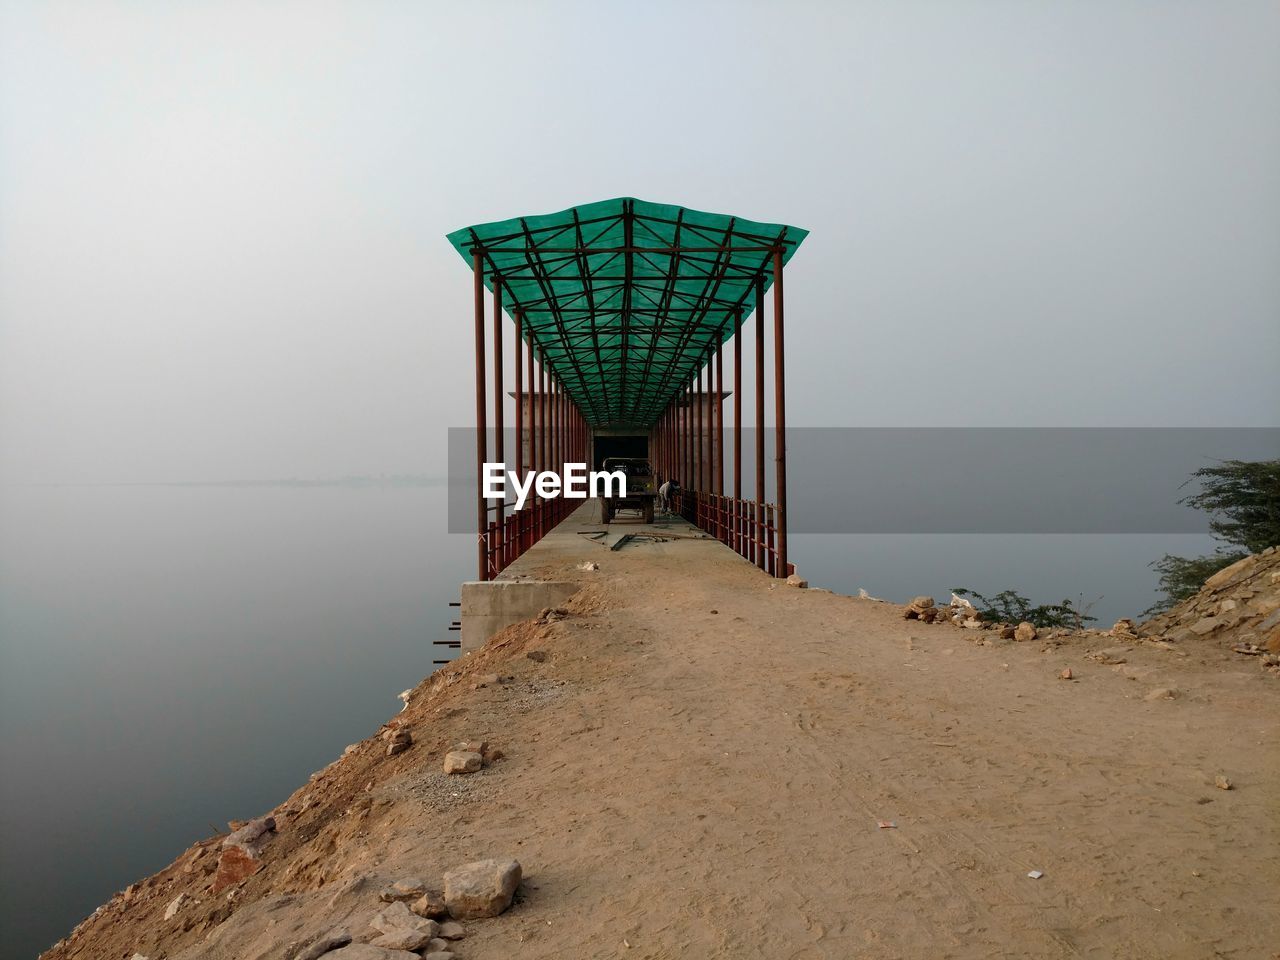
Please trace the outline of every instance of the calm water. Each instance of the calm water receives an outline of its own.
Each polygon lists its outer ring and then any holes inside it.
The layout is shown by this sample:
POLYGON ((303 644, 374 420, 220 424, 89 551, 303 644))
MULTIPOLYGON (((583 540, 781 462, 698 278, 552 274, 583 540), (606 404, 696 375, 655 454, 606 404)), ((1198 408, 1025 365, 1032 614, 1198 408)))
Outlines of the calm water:
MULTIPOLYGON (((472 575, 472 538, 446 535, 443 488, 63 487, 0 489, 0 937, 5 956, 32 957, 126 884, 167 864, 185 846, 227 822, 265 811, 399 708, 396 695, 431 671, 461 581, 472 575)), ((1204 552, 1205 537, 797 536, 791 553, 812 584, 897 599, 964 586, 990 592, 1012 586, 1042 601, 1083 594, 1103 621, 1137 613, 1150 602, 1155 579, 1145 565, 1163 552, 1204 552)))

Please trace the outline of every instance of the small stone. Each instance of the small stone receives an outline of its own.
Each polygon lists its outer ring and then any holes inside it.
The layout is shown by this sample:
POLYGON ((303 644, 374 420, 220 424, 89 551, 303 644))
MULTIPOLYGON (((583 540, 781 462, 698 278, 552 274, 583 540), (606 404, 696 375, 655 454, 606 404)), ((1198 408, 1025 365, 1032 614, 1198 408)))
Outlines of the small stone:
POLYGON ((1127 649, 1120 647, 1115 647, 1094 652, 1087 655, 1090 658, 1106 665, 1119 665, 1124 664, 1128 661, 1125 656, 1127 649))
POLYGON ((446 774, 469 774, 480 770, 483 765, 483 756, 479 753, 468 751, 450 751, 445 755, 443 769, 446 774))
POLYGON ((483 740, 469 740, 460 741, 454 744, 450 749, 456 752, 471 752, 483 754, 488 749, 489 745, 487 741, 483 740))
POLYGON ((1025 621, 1018 624, 1014 632, 1014 640, 1021 642, 1027 642, 1035 640, 1038 636, 1038 632, 1035 626, 1025 621))
POLYGON ((359 943, 354 943, 325 956, 325 960, 420 960, 417 954, 412 952, 378 947, 371 944, 359 943))
POLYGON ((440 925, 439 936, 446 941, 454 941, 463 939, 465 936, 465 929, 461 924, 454 921, 447 921, 440 925))
POLYGON ((1144 697, 1145 701, 1152 702, 1162 700, 1174 700, 1178 695, 1178 691, 1174 688, 1156 688, 1147 693, 1144 697))
POLYGON ((1233 790, 1233 784, 1231 780, 1222 774, 1215 776, 1214 784, 1218 789, 1225 790, 1233 790))
POLYGON ((1131 618, 1121 618, 1115 622, 1111 630, 1112 635, 1117 636, 1136 636, 1136 626, 1134 622, 1131 618))
POLYGON ((418 916, 437 920, 446 917, 448 912, 443 892, 438 890, 428 890, 412 905, 412 911, 418 916))
POLYGON ((369 926, 382 933, 390 933, 394 931, 407 929, 425 933, 429 939, 438 935, 439 925, 434 920, 421 918, 402 901, 393 904, 373 916, 369 922, 369 926))
POLYGON ((1215 617, 1211 616, 1207 616, 1202 618, 1190 626, 1191 632, 1199 636, 1205 636, 1217 629, 1222 625, 1222 621, 1215 617))
POLYGON ((402 928, 389 931, 371 941, 372 945, 386 949, 416 951, 422 948, 433 939, 427 932, 406 928, 402 928))
POLYGON ((935 603, 933 596, 920 595, 915 597, 909 602, 908 606, 917 610, 921 610, 934 607, 935 603))
POLYGON ((164 915, 164 920, 168 921, 174 918, 180 910, 182 910, 192 898, 184 892, 177 895, 167 906, 164 915))
POLYGON ((315 960, 325 954, 348 945, 352 942, 352 937, 349 931, 344 929, 339 929, 322 936, 316 940, 295 956, 294 960, 315 960))
POLYGON ((797 574, 791 574, 786 579, 787 585, 801 589, 807 589, 809 585, 807 580, 801 577, 797 574))
POLYGON ((1059 678, 1065 680, 1073 680, 1073 671, 1069 668, 1065 668, 1059 673, 1059 678))
POLYGON ((415 899, 422 896, 426 890, 426 884, 420 879, 413 877, 408 877, 395 881, 392 885, 392 889, 397 893, 396 900, 402 900, 415 899))
POLYGON ((998 632, 999 638, 1010 640, 1015 639, 1016 629, 1013 625, 1003 625, 998 632))
POLYGON ((963 621, 962 626, 968 629, 982 629, 984 625, 980 619, 974 618, 970 618, 963 621))
POLYGON ((444 938, 436 937, 429 941, 426 946, 425 952, 431 954, 436 954, 450 949, 450 942, 444 938))

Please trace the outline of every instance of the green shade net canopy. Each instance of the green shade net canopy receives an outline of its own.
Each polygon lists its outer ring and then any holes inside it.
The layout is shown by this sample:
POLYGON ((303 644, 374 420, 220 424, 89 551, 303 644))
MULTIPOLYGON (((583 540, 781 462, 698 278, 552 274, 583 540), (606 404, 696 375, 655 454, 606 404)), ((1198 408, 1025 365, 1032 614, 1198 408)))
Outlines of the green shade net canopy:
POLYGON ((574 207, 564 211, 471 226, 451 232, 447 238, 470 265, 478 252, 486 288, 499 283, 505 311, 521 314, 524 334, 532 341, 546 366, 593 427, 648 429, 733 332, 773 280, 774 251, 778 249, 785 264, 808 233, 804 229, 629 198, 619 198, 574 207))

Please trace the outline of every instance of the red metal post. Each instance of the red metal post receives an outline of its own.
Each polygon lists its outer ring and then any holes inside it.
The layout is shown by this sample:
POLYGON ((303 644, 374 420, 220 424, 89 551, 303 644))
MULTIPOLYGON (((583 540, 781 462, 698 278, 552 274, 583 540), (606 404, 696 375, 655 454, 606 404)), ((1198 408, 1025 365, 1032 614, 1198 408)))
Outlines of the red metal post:
POLYGON ((713 451, 715 470, 716 513, 715 518, 718 539, 725 540, 726 529, 723 510, 724 480, 724 456, 723 441, 724 425, 723 410, 724 394, 723 371, 723 342, 717 344, 715 358, 715 388, 713 394, 715 409, 715 420, 713 440, 713 451))
MULTIPOLYGON (((516 467, 516 475, 523 478, 525 469, 524 452, 525 415, 524 410, 522 340, 522 312, 516 311, 514 315, 514 342, 515 418, 516 467)), ((517 525, 517 555, 527 549, 528 545, 525 536, 525 518, 521 510, 521 518, 517 525)))
POLYGON ((698 370, 695 380, 695 424, 694 428, 695 438, 695 485, 700 495, 705 493, 704 474, 705 458, 703 450, 703 374, 705 367, 698 370))
POLYGON ((756 357, 755 372, 755 423, 756 479, 755 530, 757 567, 764 570, 766 561, 764 548, 765 494, 764 455, 764 296, 763 277, 757 279, 756 292, 755 331, 756 336, 755 353, 756 357))
POLYGON ((541 394, 539 399, 541 428, 540 446, 539 469, 543 471, 549 469, 550 457, 550 432, 548 420, 549 405, 548 398, 548 390, 549 378, 545 358, 545 352, 540 357, 541 394))
POLYGON ((776 519, 777 568, 774 575, 786 578, 790 573, 787 555, 787 510, 785 398, 784 325, 783 284, 783 249, 779 246, 773 253, 773 264, 775 384, 775 445, 777 514, 776 519))
POLYGON ((487 557, 487 512, 486 501, 483 495, 483 471, 487 456, 487 412, 485 376, 486 359, 485 352, 484 305, 484 271, 482 253, 477 249, 473 253, 475 345, 476 411, 477 527, 478 537, 478 580, 489 580, 487 557))
POLYGON ((742 473, 742 445, 741 440, 742 416, 742 317, 740 309, 736 316, 734 343, 734 382, 733 463, 734 481, 733 496, 734 500, 733 515, 733 548, 745 556, 743 549, 741 523, 742 473))
POLYGON ((694 456, 694 390, 692 379, 687 386, 686 394, 687 408, 685 412, 686 430, 686 458, 687 488, 691 493, 696 491, 696 476, 694 456))
MULTIPOLYGON (((504 412, 504 398, 503 394, 504 380, 503 343, 501 326, 502 318, 502 305, 501 284, 496 274, 493 283, 493 348, 494 370, 493 388, 494 392, 494 463, 505 463, 504 412)), ((503 560, 504 538, 503 522, 506 514, 505 497, 495 505, 495 516, 496 526, 493 546, 495 574, 505 566, 503 560)))
POLYGON ((515 471, 518 477, 524 477, 524 452, 523 367, 521 354, 522 332, 522 312, 516 311, 514 315, 514 392, 515 438, 516 444, 515 471))

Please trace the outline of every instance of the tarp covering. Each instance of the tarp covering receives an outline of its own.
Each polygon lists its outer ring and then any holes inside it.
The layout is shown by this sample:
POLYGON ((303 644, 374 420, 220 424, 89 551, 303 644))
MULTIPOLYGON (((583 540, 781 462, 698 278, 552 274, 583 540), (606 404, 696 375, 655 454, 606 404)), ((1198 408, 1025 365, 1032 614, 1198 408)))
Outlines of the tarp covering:
POLYGON ((531 337, 547 366, 592 426, 649 427, 755 306, 757 284, 766 291, 773 281, 773 249, 781 247, 784 262, 792 256, 808 232, 797 228, 628 198, 620 198, 578 206, 553 214, 522 217, 463 228, 448 234, 448 239, 470 265, 475 251, 480 250, 486 288, 500 280, 503 309, 510 314, 520 311, 526 336, 531 337))

